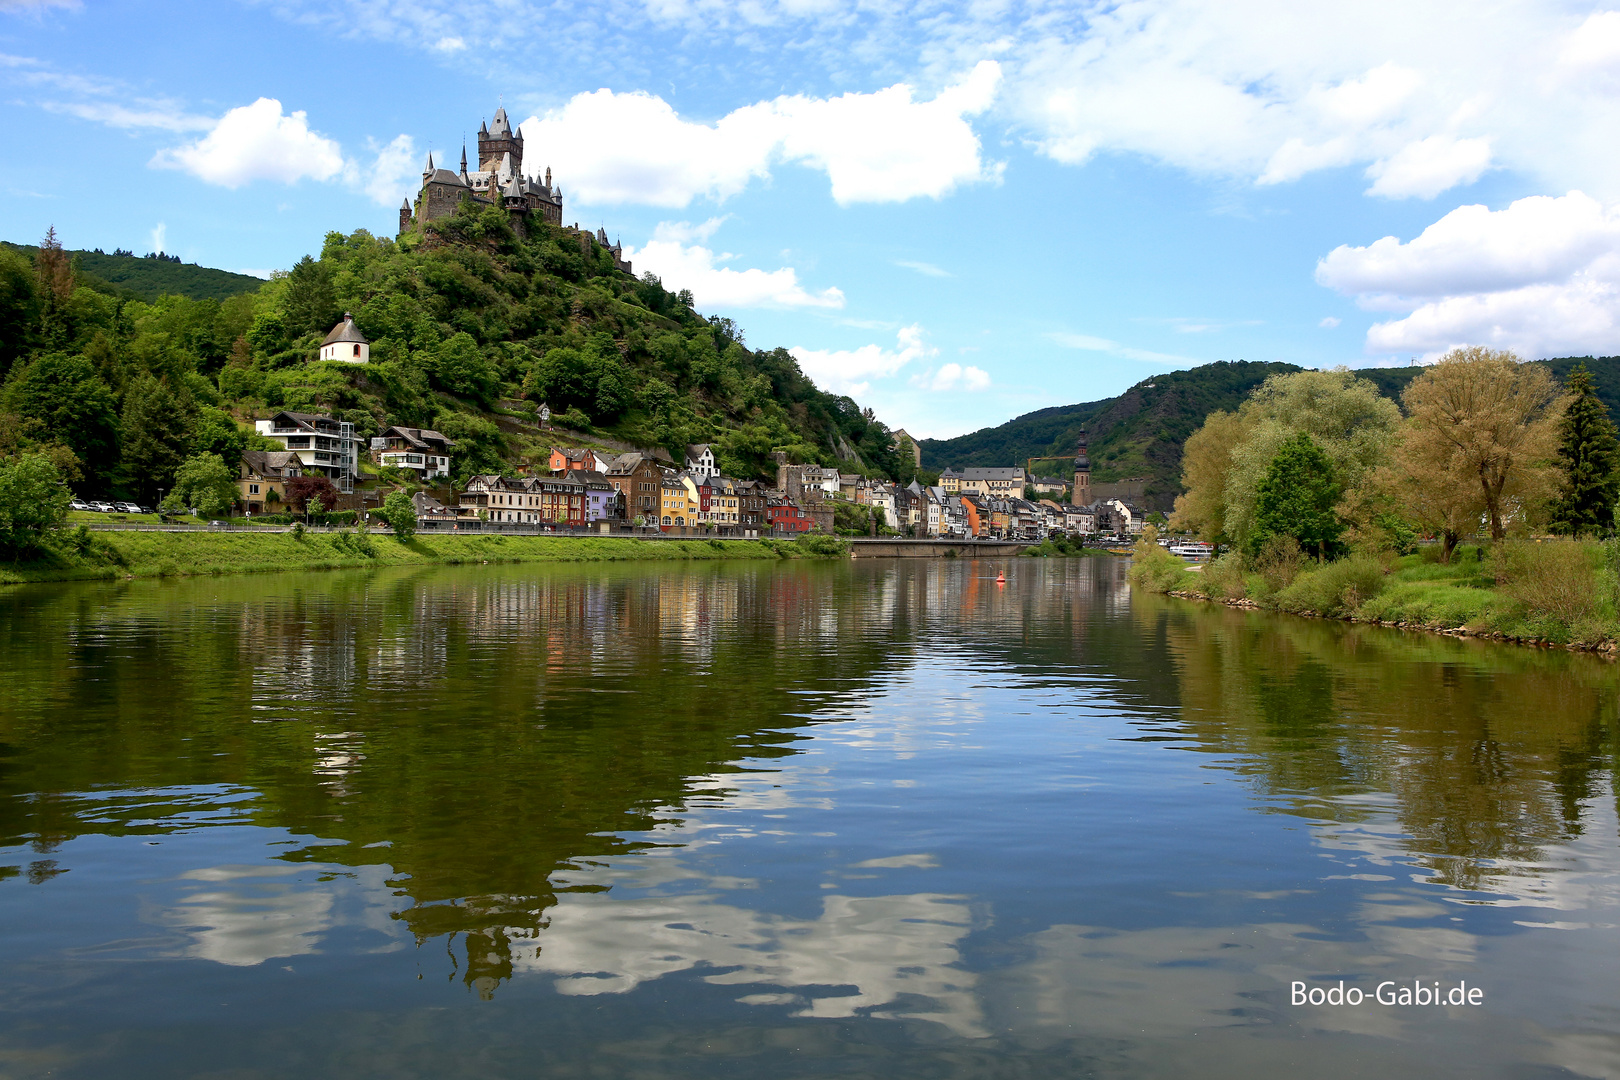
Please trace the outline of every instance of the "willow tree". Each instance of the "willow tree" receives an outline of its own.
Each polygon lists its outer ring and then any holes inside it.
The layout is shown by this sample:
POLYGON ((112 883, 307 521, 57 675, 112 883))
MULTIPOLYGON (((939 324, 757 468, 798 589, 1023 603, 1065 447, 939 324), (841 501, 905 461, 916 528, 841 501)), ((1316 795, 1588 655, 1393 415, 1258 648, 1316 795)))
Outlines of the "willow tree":
POLYGON ((1611 526, 1617 500, 1620 496, 1620 442, 1607 408, 1596 394, 1593 378, 1583 364, 1577 364, 1566 383, 1570 399, 1560 420, 1557 460, 1562 476, 1559 492, 1551 508, 1551 531, 1571 535, 1604 531, 1611 526))
POLYGON ((1550 494, 1555 472, 1550 463, 1556 447, 1557 421, 1564 401, 1545 366, 1525 364, 1514 353, 1475 346, 1452 350, 1410 384, 1402 397, 1408 416, 1405 458, 1412 481, 1431 498, 1454 503, 1465 502, 1464 488, 1476 493, 1493 541, 1504 538, 1508 519, 1530 517, 1550 494))
POLYGON ((1217 534, 1236 546, 1247 547, 1255 526, 1255 511, 1261 481, 1285 444, 1298 434, 1308 434, 1330 464, 1342 491, 1336 513, 1354 527, 1372 514, 1372 474, 1387 462, 1401 422, 1397 404, 1382 396, 1375 385, 1342 368, 1329 371, 1305 371, 1269 377, 1234 414, 1216 413, 1188 441, 1183 460, 1185 495, 1177 504, 1178 523, 1197 528, 1209 540, 1217 534))

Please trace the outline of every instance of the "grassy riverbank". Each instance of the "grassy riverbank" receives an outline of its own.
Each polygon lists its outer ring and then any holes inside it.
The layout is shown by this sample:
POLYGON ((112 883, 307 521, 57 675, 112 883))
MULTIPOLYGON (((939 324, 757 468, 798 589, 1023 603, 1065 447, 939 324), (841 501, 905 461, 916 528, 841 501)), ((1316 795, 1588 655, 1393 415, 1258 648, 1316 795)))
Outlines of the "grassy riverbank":
POLYGON ((1522 541, 1459 547, 1449 564, 1440 564, 1438 547, 1401 557, 1356 556, 1320 565, 1307 559, 1294 566, 1255 567, 1234 554, 1225 555, 1196 572, 1160 547, 1136 552, 1130 574, 1133 585, 1155 592, 1305 615, 1613 652, 1620 639, 1620 543, 1564 540, 1522 541))
POLYGON ((0 563, 0 584, 46 581, 255 573, 379 566, 513 562, 668 561, 703 559, 766 559, 847 556, 848 545, 826 537, 806 537, 799 540, 694 540, 654 541, 605 537, 419 535, 402 544, 389 533, 344 531, 333 533, 78 532, 69 530, 54 535, 47 547, 28 559, 0 563))

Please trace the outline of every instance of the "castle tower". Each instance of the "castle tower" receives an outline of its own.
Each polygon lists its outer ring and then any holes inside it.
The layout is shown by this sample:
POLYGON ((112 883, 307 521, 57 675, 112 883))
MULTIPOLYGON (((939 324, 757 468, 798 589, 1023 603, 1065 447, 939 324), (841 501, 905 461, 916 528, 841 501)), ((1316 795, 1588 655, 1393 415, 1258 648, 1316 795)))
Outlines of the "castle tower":
POLYGON ((1087 450, 1087 435, 1083 426, 1079 432, 1077 452, 1074 462, 1075 472, 1072 495, 1072 505, 1085 506, 1092 502, 1090 487, 1090 465, 1087 450))
POLYGON ((511 128, 505 109, 497 108, 494 119, 487 127, 481 125, 478 137, 478 157, 480 170, 492 173, 497 171, 505 154, 511 154, 511 171, 515 174, 522 172, 523 142, 522 135, 511 128))
POLYGON ((409 199, 407 197, 402 204, 399 215, 399 233, 402 234, 408 231, 412 225, 412 211, 409 199))

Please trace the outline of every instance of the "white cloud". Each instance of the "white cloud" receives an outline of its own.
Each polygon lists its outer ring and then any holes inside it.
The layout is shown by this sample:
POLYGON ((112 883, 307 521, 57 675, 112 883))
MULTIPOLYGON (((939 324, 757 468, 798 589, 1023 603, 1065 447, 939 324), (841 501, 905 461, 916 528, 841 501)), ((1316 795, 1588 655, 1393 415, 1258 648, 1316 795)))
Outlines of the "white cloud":
POLYGON ((691 240, 707 240, 722 221, 716 217, 696 227, 685 222, 660 224, 644 248, 627 248, 626 256, 641 272, 649 271, 660 277, 669 290, 689 289, 700 307, 842 308, 845 295, 834 286, 813 294, 800 284, 795 270, 788 266, 771 272, 755 268, 739 270, 720 265, 737 257, 728 253, 718 253, 691 240))
POLYGON ((446 36, 441 38, 435 43, 434 48, 439 51, 449 53, 460 52, 466 48, 464 40, 458 36, 446 36))
POLYGON ((214 126, 215 121, 208 117, 186 113, 173 103, 158 101, 137 102, 135 107, 121 103, 105 101, 46 103, 45 107, 51 111, 64 113, 109 126, 127 129, 148 128, 178 132, 206 130, 214 126))
POLYGON ((577 95, 561 108, 522 123, 524 138, 550 156, 558 183, 565 183, 574 199, 586 205, 633 203, 682 208, 699 196, 723 200, 742 191, 752 180, 767 178, 774 163, 786 160, 826 172, 837 203, 896 202, 918 197, 942 198, 961 185, 996 178, 1001 168, 982 161, 979 141, 968 118, 984 112, 994 100, 1001 75, 997 63, 983 60, 961 81, 928 101, 915 101, 911 87, 901 83, 873 93, 849 93, 829 100, 794 94, 738 108, 711 125, 682 118, 661 98, 645 93, 619 93, 605 89, 577 95))
POLYGON ((1549 183, 1620 195, 1620 146, 1610 137, 1620 86, 1620 18, 1612 11, 1590 16, 1542 0, 1510 0, 1493 8, 1489 17, 1462 19, 1451 8, 1378 0, 1326 7, 1273 0, 1239 0, 1213 5, 1194 0, 1138 0, 1089 11, 1085 20, 1045 20, 1004 59, 1011 108, 1039 148, 1060 162, 1080 163, 1099 151, 1136 154, 1196 173, 1274 183, 1291 181, 1318 169, 1355 165, 1370 167, 1373 196, 1428 198, 1454 185, 1470 183, 1492 166, 1520 170, 1549 183))
POLYGON ((894 265, 911 270, 929 277, 944 278, 954 277, 951 273, 928 262, 897 260, 894 265))
POLYGON ((1456 139, 1443 135, 1436 135, 1408 144, 1393 155, 1370 166, 1367 174, 1376 180, 1366 193, 1390 198, 1431 198, 1458 184, 1473 183, 1491 164, 1491 153, 1488 141, 1483 139, 1456 139))
POLYGON ((400 134, 389 143, 379 146, 373 140, 369 145, 375 156, 372 165, 361 174, 363 190, 375 203, 392 208, 417 193, 421 186, 421 178, 417 147, 409 135, 400 134))
POLYGON ((166 234, 166 224, 160 221, 151 232, 152 252, 161 253, 165 252, 166 234))
POLYGON ((963 366, 952 362, 945 364, 935 371, 916 376, 911 380, 914 385, 932 391, 951 391, 958 390, 970 392, 987 389, 991 384, 990 375, 981 369, 973 366, 963 366))
POLYGON ((35 12, 48 8, 57 8, 78 9, 81 5, 79 0, 0 0, 0 12, 35 12))
POLYGON ((892 350, 871 343, 854 350, 818 350, 796 347, 789 350, 807 376, 825 391, 856 396, 864 394, 869 388, 871 379, 893 376, 910 362, 930 359, 937 355, 937 349, 924 343, 922 327, 915 324, 901 329, 897 336, 897 347, 892 350))
POLYGON ((1375 324, 1367 333, 1368 350, 1377 353, 1421 351, 1432 354, 1460 344, 1484 344, 1513 349, 1527 356, 1620 351, 1620 207, 1607 207, 1579 191, 1558 198, 1539 196, 1518 200, 1499 212, 1480 205, 1458 207, 1407 243, 1391 235, 1365 247, 1340 246, 1318 262, 1316 281, 1356 299, 1363 308, 1402 313, 1403 317, 1375 324))
POLYGON ((1331 329, 1336 328, 1341 325, 1341 320, 1337 317, 1331 316, 1327 316, 1320 320, 1318 327, 1326 329, 1331 329))
POLYGON ((155 166, 181 169, 207 182, 235 189, 260 178, 289 184, 306 177, 326 181, 343 173, 344 163, 338 143, 311 130, 303 110, 284 115, 280 101, 262 97, 252 104, 229 110, 205 137, 193 144, 159 152, 152 162, 155 166))
POLYGON ((1046 335, 1048 339, 1063 347, 1086 351, 1099 352, 1141 362, 1181 366, 1186 365, 1196 365, 1202 362, 1188 357, 1145 350, 1123 345, 1117 342, 1096 336, 1064 332, 1054 332, 1046 335))

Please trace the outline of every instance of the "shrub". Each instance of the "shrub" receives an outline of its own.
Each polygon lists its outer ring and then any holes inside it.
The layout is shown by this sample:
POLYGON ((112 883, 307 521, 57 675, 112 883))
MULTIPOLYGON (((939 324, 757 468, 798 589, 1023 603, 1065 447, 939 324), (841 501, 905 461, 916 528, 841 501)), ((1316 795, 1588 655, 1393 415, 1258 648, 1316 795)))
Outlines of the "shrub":
POLYGON ((1151 526, 1147 526, 1133 547, 1132 562, 1128 575, 1132 584, 1147 591, 1164 593, 1194 588, 1193 574, 1186 569, 1187 563, 1157 544, 1157 531, 1151 526))
POLYGON ((1596 566, 1603 554, 1598 545, 1587 541, 1564 540, 1543 542, 1509 541, 1500 544, 1493 556, 1493 567, 1499 591, 1523 605, 1530 620, 1549 616, 1567 627, 1596 615, 1601 597, 1596 566))
POLYGON ((1291 584, 1276 594, 1272 603, 1280 610, 1339 618, 1350 616, 1382 591, 1387 580, 1385 567, 1377 560, 1363 555, 1329 563, 1300 574, 1291 584))
POLYGON ((1278 593, 1292 584, 1304 563, 1304 556, 1296 539, 1289 535, 1279 534, 1268 537, 1260 547, 1254 561, 1254 568, 1263 582, 1267 593, 1278 593))
POLYGON ((1240 553, 1234 551, 1223 555, 1209 562, 1198 576, 1197 588, 1203 595, 1215 599, 1241 599, 1247 595, 1243 558, 1240 553))
POLYGON ((815 556, 845 556, 849 554, 851 544, 832 536, 816 533, 806 533, 793 542, 800 554, 815 556))

